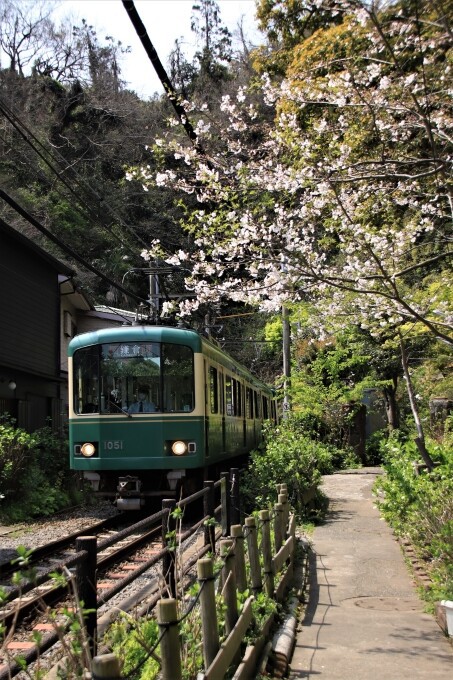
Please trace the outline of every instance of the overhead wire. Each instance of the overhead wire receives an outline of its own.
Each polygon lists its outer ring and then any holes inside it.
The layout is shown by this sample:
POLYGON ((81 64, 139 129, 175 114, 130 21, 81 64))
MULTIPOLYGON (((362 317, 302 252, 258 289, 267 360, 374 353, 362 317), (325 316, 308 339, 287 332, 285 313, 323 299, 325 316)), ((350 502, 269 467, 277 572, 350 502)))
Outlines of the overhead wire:
MULTIPOLYGON (((114 212, 108 202, 94 190, 92 186, 85 181, 74 169, 67 161, 64 156, 54 149, 51 152, 28 127, 12 109, 0 98, 0 110, 4 116, 47 166, 66 187, 87 210, 90 216, 97 221, 100 219, 100 215, 95 212, 92 206, 87 203, 81 195, 76 192, 71 184, 66 179, 62 173, 71 173, 71 178, 79 188, 89 193, 102 205, 102 209, 107 211, 113 217, 125 228, 145 247, 148 245, 133 228, 114 212), (54 167, 53 163, 47 158, 49 157, 61 166, 61 171, 54 167)), ((125 247, 129 250, 132 249, 109 227, 105 223, 101 223, 101 226, 125 247)))
POLYGON ((84 259, 69 246, 62 241, 51 232, 22 207, 0 187, 0 198, 10 205, 13 209, 60 248, 64 252, 97 276, 119 291, 141 303, 148 305, 148 301, 123 287, 122 285, 115 282, 99 270, 84 259))
MULTIPOLYGON (((45 164, 88 211, 92 214, 92 209, 66 180, 61 173, 69 171, 77 185, 90 192, 116 220, 141 242, 144 247, 148 245, 136 232, 119 217, 93 188, 80 178, 72 166, 68 165, 67 160, 54 149, 51 153, 0 97, 0 110, 9 122, 38 155, 45 164), (61 167, 61 172, 52 163, 57 162, 61 167), (54 161, 49 161, 48 156, 54 161), (44 152, 40 151, 39 146, 44 152)), ((198 152, 204 155, 204 151, 183 107, 179 102, 173 87, 148 36, 145 28, 135 8, 134 3, 127 0, 123 0, 123 4, 150 59, 159 76, 185 130, 198 152)), ((72 249, 55 236, 3 191, 0 189, 0 196, 17 212, 78 262, 115 288, 141 302, 149 303, 140 297, 128 291, 121 285, 114 282, 108 277, 81 257, 72 249)), ((121 245, 125 246, 124 242, 106 225, 102 223, 102 228, 106 229, 110 234, 120 241, 121 245)), ((166 287, 162 286, 167 298, 166 287)))
POLYGON ((186 133, 194 147, 199 153, 205 156, 205 152, 184 108, 180 101, 180 98, 174 88, 158 55, 156 50, 149 37, 145 27, 132 0, 122 0, 122 3, 139 38, 164 88, 169 100, 173 107, 186 133))
MULTIPOLYGON (((98 201, 104 201, 78 174, 72 167, 67 165, 67 161, 62 155, 55 151, 51 152, 45 146, 0 97, 0 110, 8 121, 45 164, 76 198, 79 204, 87 210, 91 219, 98 221, 98 216, 90 205, 73 188, 62 174, 64 172, 71 171, 72 178, 78 186, 84 189, 88 188, 98 201), (61 173, 45 155, 47 155, 62 167, 61 173), (43 151, 41 153, 39 146, 43 151)), ((78 258, 76 252, 52 234, 54 242, 66 252, 71 251, 71 256, 104 280, 109 282, 111 286, 118 288, 118 285, 105 275, 95 268, 91 267, 84 258, 78 258)), ((110 233, 119 243, 133 255, 136 255, 131 246, 127 244, 103 222, 100 226, 110 233)), ((139 240, 144 248, 148 245, 131 227, 118 218, 119 222, 129 230, 131 234, 139 240)), ((143 299, 128 292, 121 285, 119 289, 134 298, 143 301, 143 299)), ((31 216, 23 209, 22 216, 29 221, 31 216)), ((49 237, 50 232, 41 224, 43 234, 49 237)), ((11 202, 7 201, 13 209, 17 210, 11 197, 11 202)), ((165 296, 168 300, 168 295, 163 285, 162 288, 165 296)), ((117 216, 113 211, 109 210, 112 215, 117 216)))

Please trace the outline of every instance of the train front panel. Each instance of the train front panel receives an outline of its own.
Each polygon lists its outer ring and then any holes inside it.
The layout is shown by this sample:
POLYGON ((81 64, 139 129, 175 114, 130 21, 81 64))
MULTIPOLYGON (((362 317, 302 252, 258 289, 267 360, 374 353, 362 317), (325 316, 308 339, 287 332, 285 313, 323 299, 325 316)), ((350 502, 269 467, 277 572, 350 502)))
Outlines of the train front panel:
POLYGON ((71 342, 68 362, 70 398, 69 426, 71 468, 80 470, 96 491, 121 496, 130 491, 141 498, 174 489, 187 470, 203 467, 205 454, 205 418, 204 368, 199 337, 196 333, 163 328, 141 327, 108 329, 78 336, 71 342))

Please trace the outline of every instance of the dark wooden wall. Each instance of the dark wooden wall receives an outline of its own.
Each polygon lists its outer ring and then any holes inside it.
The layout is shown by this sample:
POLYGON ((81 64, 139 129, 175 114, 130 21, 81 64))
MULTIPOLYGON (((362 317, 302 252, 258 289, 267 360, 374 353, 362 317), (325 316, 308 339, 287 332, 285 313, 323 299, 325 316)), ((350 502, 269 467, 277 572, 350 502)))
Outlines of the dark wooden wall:
POLYGON ((16 420, 18 426, 31 431, 48 424, 58 430, 63 420, 61 394, 60 349, 60 294, 58 280, 58 273, 69 274, 71 270, 41 249, 31 241, 0 220, 0 407, 2 412, 6 412, 16 420), (16 387, 13 391, 7 387, 10 380, 14 380, 16 387))

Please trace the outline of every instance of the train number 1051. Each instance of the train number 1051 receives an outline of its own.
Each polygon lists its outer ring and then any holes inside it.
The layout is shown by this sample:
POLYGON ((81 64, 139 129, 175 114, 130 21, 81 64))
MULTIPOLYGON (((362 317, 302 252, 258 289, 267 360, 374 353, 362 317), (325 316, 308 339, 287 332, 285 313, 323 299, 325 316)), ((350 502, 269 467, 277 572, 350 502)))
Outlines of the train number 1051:
POLYGON ((121 440, 104 440, 103 442, 103 446, 104 450, 122 450, 123 448, 123 441, 121 440))

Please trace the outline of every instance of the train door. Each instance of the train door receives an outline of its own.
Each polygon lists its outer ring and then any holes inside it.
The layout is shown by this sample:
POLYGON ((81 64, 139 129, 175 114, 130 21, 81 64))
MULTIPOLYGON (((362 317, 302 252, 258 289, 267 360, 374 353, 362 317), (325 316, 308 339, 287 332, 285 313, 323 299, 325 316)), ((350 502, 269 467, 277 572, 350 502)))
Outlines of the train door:
POLYGON ((204 375, 205 395, 204 411, 205 419, 204 417, 205 425, 205 458, 209 458, 210 454, 210 414, 212 411, 212 400, 213 398, 212 393, 213 389, 212 380, 212 367, 209 367, 207 362, 205 359, 204 365, 205 377, 204 375))
POLYGON ((220 404, 219 404, 221 416, 221 420, 222 424, 221 426, 222 430, 222 451, 225 452, 226 450, 226 430, 225 407, 225 383, 224 376, 223 372, 219 372, 219 386, 220 404))
POLYGON ((254 420, 253 405, 253 391, 251 387, 247 386, 245 388, 245 407, 246 429, 246 444, 248 449, 254 448, 256 444, 256 440, 254 420))

